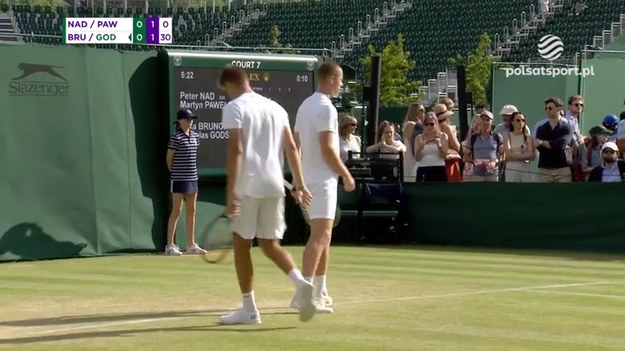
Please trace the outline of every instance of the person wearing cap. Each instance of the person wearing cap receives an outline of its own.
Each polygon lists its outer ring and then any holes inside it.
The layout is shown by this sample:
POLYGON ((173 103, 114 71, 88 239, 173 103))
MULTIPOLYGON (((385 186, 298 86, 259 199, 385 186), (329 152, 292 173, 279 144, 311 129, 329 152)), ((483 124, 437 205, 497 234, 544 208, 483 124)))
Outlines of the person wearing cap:
MULTIPOLYGON (((616 129, 616 133, 614 137, 616 143, 620 150, 625 150, 625 111, 620 112, 620 120, 617 125, 616 129)), ((622 157, 622 153, 620 156, 622 157)))
POLYGON ((198 188, 197 153, 200 141, 199 134, 192 130, 193 121, 198 118, 190 110, 182 109, 177 112, 177 120, 173 123, 177 125, 176 132, 169 138, 166 160, 170 175, 170 191, 172 195, 172 209, 168 222, 165 254, 178 256, 183 254, 174 242, 176 227, 182 211, 183 201, 186 208, 187 253, 194 254, 207 253, 195 243, 195 219, 198 188))
POLYGON ((619 150, 617 146, 614 142, 605 142, 601 148, 601 154, 602 160, 601 164, 592 169, 587 182, 620 182, 625 181, 625 161, 618 159, 619 150))
MULTIPOLYGON (((502 123, 498 124, 494 129, 494 132, 499 134, 503 136, 503 135, 507 135, 510 131, 510 127, 511 119, 512 114, 518 112, 518 110, 515 105, 505 105, 500 112, 500 115, 502 119, 502 123)), ((530 134, 529 126, 528 128, 527 125, 523 128, 526 129, 524 133, 530 134)))
POLYGON ((612 132, 609 138, 608 137, 608 141, 616 141, 617 127, 619 122, 619 118, 615 115, 606 115, 603 120, 602 124, 604 127, 612 132))
POLYGON ((502 145, 503 140, 502 136, 492 131, 492 124, 494 117, 491 112, 486 111, 480 115, 479 131, 471 136, 466 144, 463 152, 465 162, 473 165, 472 170, 472 175, 468 180, 475 182, 499 182, 499 163, 501 154, 503 150, 502 145))
POLYGON ((608 139, 612 132, 606 128, 600 125, 598 125, 593 127, 589 130, 590 140, 588 144, 584 144, 580 147, 581 157, 581 168, 586 175, 590 173, 596 166, 600 165, 602 161, 601 148, 604 143, 608 141, 608 139))

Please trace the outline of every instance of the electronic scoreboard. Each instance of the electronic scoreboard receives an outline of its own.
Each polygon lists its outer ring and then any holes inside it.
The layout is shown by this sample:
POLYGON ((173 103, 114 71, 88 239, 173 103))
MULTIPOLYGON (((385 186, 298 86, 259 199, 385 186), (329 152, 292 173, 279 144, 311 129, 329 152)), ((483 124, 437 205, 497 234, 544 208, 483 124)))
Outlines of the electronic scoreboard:
POLYGON ((147 18, 136 17, 134 18, 65 18, 63 24, 63 42, 66 44, 149 44, 153 45, 166 44, 172 44, 172 18, 147 17, 147 18))
MULTIPOLYGON (((161 64, 166 66, 168 79, 169 113, 171 122, 175 121, 176 112, 180 109, 189 109, 199 117, 192 127, 200 136, 200 144, 198 152, 198 169, 201 176, 217 176, 226 174, 226 151, 228 136, 228 131, 223 128, 221 121, 223 108, 229 100, 218 88, 218 79, 223 68, 230 65, 244 69, 248 74, 252 88, 258 93, 275 101, 282 105, 288 113, 292 127, 299 105, 316 90, 316 70, 319 64, 318 58, 314 56, 222 52, 178 51, 164 50, 159 53, 161 64)), ((170 130, 173 134, 175 126, 170 130)))

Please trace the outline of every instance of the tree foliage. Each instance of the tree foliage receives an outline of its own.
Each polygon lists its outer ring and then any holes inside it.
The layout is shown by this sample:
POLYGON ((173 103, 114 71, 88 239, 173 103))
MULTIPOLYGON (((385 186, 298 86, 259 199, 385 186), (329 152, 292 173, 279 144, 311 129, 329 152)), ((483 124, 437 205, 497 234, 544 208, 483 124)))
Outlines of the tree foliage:
POLYGON ((401 33, 397 35, 397 40, 391 40, 380 54, 375 49, 373 45, 369 44, 368 49, 369 55, 360 59, 360 63, 364 66, 365 77, 370 77, 371 73, 371 57, 374 55, 381 55, 381 61, 380 100, 380 105, 393 106, 402 106, 413 101, 417 101, 422 97, 418 95, 418 89, 421 85, 421 81, 408 81, 407 76, 409 72, 413 71, 416 65, 415 61, 410 59, 411 52, 404 50, 405 39, 401 33), (411 96, 411 93, 416 93, 416 96, 411 96))
POLYGON ((271 49, 266 51, 273 53, 290 54, 298 54, 300 51, 293 49, 291 45, 289 44, 284 45, 280 43, 280 37, 281 33, 277 25, 273 25, 270 29, 269 34, 269 38, 268 45, 271 49))
POLYGON ((464 65, 466 73, 466 90, 472 93, 474 101, 489 103, 488 98, 486 93, 486 89, 490 81, 493 63, 496 61, 496 58, 488 54, 488 50, 491 44, 491 39, 487 33, 483 33, 477 46, 475 51, 466 56, 458 55, 454 58, 449 59, 450 65, 464 65))

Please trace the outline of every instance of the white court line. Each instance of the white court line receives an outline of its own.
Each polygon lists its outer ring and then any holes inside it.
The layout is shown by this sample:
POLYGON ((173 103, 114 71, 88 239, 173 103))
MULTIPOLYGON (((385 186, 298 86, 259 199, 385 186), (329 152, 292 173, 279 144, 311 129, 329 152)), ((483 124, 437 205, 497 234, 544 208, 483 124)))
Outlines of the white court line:
POLYGON ((596 297, 612 299, 620 299, 625 300, 625 296, 620 295, 600 294, 588 293, 576 292, 554 291, 531 291, 531 292, 547 294, 566 295, 579 296, 592 297, 596 297))
POLYGON ((513 291, 525 291, 555 288, 563 288, 583 286, 600 285, 608 284, 610 282, 600 281, 598 282, 580 283, 562 284, 531 286, 508 288, 494 289, 480 290, 446 294, 426 295, 422 295, 379 299, 361 300, 344 302, 336 305, 343 305, 358 304, 378 302, 385 302, 400 301, 413 300, 437 298, 452 297, 475 295, 513 291))
MULTIPOLYGON (((495 289, 490 289, 444 294, 410 296, 380 299, 359 300, 344 302, 336 305, 348 305, 363 304, 377 302, 385 302, 440 298, 465 296, 515 291, 528 291, 544 289, 551 289, 598 285, 610 284, 609 282, 603 281, 597 281, 597 282, 558 284, 518 287, 495 289)), ((15 338, 34 337, 40 335, 60 333, 64 332, 105 327, 111 327, 132 324, 136 324, 184 319, 201 316, 203 314, 198 314, 194 316, 166 317, 144 319, 140 319, 129 321, 117 321, 98 323, 92 323, 79 326, 35 331, 17 336, 11 336, 8 338, 0 338, 0 340, 9 340, 15 338)), ((261 314, 263 310, 273 310, 280 309, 284 306, 278 307, 270 307, 260 308, 261 314)), ((214 316, 214 313, 209 314, 214 316)), ((283 309, 288 310, 288 308, 283 309)))

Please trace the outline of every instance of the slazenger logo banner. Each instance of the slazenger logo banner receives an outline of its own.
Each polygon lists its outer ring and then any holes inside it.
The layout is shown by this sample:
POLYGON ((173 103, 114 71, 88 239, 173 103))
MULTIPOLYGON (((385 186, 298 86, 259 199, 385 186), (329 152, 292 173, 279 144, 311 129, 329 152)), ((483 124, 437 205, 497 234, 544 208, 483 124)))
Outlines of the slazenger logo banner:
POLYGON ((61 65, 37 62, 34 60, 31 62, 22 62, 18 63, 14 70, 16 74, 9 80, 8 91, 10 96, 42 96, 61 97, 69 95, 69 83, 64 76, 65 65, 61 65))

